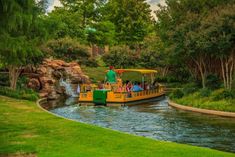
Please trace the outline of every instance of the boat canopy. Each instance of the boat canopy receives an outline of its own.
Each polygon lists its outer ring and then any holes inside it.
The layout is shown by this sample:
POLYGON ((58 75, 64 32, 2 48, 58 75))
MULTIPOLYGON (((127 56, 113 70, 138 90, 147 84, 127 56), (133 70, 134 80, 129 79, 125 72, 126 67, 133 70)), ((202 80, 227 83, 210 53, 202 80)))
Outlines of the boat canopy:
POLYGON ((137 72, 143 74, 154 74, 158 72, 156 70, 142 69, 115 69, 115 73, 116 72, 119 74, 126 72, 137 72))

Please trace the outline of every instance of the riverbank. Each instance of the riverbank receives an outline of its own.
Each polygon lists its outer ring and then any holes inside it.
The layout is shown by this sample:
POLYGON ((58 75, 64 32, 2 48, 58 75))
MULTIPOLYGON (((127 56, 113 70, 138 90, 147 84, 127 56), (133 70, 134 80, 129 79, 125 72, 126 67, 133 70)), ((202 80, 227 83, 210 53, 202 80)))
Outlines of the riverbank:
POLYGON ((183 105, 197 108, 213 110, 219 111, 234 112, 235 112, 235 99, 230 96, 228 92, 223 89, 219 89, 208 93, 210 92, 205 92, 205 94, 202 94, 204 93, 198 91, 191 94, 183 95, 178 98, 177 99, 177 94, 179 97, 180 93, 181 92, 176 93, 175 96, 175 97, 170 95, 171 98, 173 102, 183 105))
POLYGON ((228 117, 235 118, 235 112, 226 112, 222 111, 210 110, 197 108, 183 105, 177 104, 171 101, 169 101, 168 104, 173 107, 179 109, 183 110, 188 111, 196 112, 206 114, 215 115, 224 117, 228 117))
POLYGON ((0 139, 0 156, 3 156, 7 154, 25 154, 33 156, 97 156, 156 156, 177 156, 175 157, 190 156, 190 157, 197 156, 211 156, 215 157, 228 156, 235 156, 234 154, 203 148, 168 142, 162 142, 150 139, 130 135, 94 126, 71 121, 60 118, 47 113, 38 108, 34 102, 19 100, 0 96, 0 124, 0 132, 1 130, 0 139))

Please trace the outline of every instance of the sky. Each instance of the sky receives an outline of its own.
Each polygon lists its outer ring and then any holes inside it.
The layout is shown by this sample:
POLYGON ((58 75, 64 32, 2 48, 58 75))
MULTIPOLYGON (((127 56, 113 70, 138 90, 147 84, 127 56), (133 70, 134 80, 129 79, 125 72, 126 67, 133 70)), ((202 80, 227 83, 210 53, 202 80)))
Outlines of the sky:
MULTIPOLYGON (((158 6, 157 6, 159 3, 163 5, 165 4, 165 0, 147 0, 147 1, 151 6, 152 14, 153 12, 153 11, 158 9, 158 6)), ((55 6, 61 6, 60 2, 58 1, 60 0, 49 0, 49 5, 50 5, 48 9, 49 13, 55 6)))

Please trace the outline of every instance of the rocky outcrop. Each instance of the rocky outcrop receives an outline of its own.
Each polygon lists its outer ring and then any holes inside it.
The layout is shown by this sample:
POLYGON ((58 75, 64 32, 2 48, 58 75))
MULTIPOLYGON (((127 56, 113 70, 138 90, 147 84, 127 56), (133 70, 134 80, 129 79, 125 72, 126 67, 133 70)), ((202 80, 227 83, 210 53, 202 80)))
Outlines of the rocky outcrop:
POLYGON ((45 97, 49 99, 57 99, 60 95, 65 93, 65 89, 59 85, 60 78, 61 79, 69 79, 73 87, 76 87, 78 83, 85 82, 89 80, 88 76, 84 75, 80 67, 77 62, 72 62, 68 63, 62 60, 45 59, 41 65, 35 70, 34 69, 33 75, 29 75, 29 78, 28 87, 36 90, 40 92, 39 93, 40 97, 45 97))

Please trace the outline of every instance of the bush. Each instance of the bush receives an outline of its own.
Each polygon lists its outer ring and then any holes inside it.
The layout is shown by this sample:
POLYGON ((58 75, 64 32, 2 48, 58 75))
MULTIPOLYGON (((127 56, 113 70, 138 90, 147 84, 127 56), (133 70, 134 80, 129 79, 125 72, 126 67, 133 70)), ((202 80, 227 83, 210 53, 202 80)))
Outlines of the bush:
POLYGON ((189 83, 185 85, 184 84, 183 89, 184 95, 188 95, 193 93, 197 91, 198 91, 199 88, 197 84, 195 83, 189 83))
POLYGON ((183 91, 181 89, 178 89, 174 90, 170 95, 169 94, 170 98, 174 98, 178 99, 183 97, 184 95, 183 91))
POLYGON ((214 74, 210 74, 207 76, 207 80, 206 84, 207 88, 214 90, 220 88, 221 86, 221 82, 218 76, 214 74))
POLYGON ((23 89, 27 87, 26 86, 28 82, 28 78, 26 76, 23 76, 19 77, 19 78, 17 82, 17 88, 23 89))
POLYGON ((155 79, 159 82, 171 83, 175 82, 179 82, 178 79, 173 76, 167 76, 163 77, 161 76, 157 76, 155 79))
MULTIPOLYGON (((80 44, 77 40, 70 38, 60 38, 62 39, 52 40, 47 43, 47 47, 51 50, 51 55, 56 58, 61 59, 62 59, 68 62, 76 60, 77 61, 82 64, 88 65, 91 61, 90 56, 91 58, 90 52, 89 54, 89 49, 87 46, 80 44)), ((92 60, 93 64, 95 61, 96 60, 92 60)))
POLYGON ((32 101, 36 101, 39 97, 37 93, 30 89, 21 89, 13 90, 8 87, 4 87, 0 86, 0 95, 3 95, 19 99, 23 99, 32 101))
POLYGON ((10 82, 9 84, 9 78, 8 74, 2 73, 0 73, 0 85, 3 86, 9 86, 10 82))
POLYGON ((201 89, 199 92, 199 96, 202 97, 209 97, 211 94, 211 90, 207 88, 203 88, 205 89, 201 89))
POLYGON ((134 67, 138 66, 139 59, 138 56, 135 51, 130 49, 126 46, 115 46, 110 49, 110 52, 103 55, 102 58, 105 64, 109 66, 110 65, 116 66, 114 67, 116 68, 121 68, 134 67))
POLYGON ((218 90, 212 93, 212 99, 216 101, 224 99, 234 99, 235 97, 235 91, 231 91, 223 89, 219 89, 221 90, 218 90))
POLYGON ((80 63, 89 67, 97 67, 98 65, 97 61, 93 58, 88 58, 90 59, 84 60, 81 62, 80 63))

